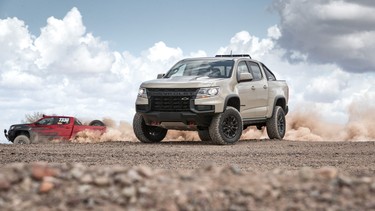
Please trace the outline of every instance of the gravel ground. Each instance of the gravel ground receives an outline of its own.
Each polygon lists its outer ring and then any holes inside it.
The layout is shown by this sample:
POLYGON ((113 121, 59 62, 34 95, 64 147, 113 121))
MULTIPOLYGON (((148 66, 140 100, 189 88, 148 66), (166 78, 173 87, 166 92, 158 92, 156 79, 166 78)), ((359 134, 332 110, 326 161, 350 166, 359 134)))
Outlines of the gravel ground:
POLYGON ((201 142, 164 142, 157 144, 144 144, 136 142, 110 142, 90 144, 68 143, 51 143, 24 145, 0 145, 0 210, 106 210, 110 209, 159 210, 375 210, 375 142, 312 142, 253 140, 245 140, 231 146, 220 146, 208 145, 201 142))

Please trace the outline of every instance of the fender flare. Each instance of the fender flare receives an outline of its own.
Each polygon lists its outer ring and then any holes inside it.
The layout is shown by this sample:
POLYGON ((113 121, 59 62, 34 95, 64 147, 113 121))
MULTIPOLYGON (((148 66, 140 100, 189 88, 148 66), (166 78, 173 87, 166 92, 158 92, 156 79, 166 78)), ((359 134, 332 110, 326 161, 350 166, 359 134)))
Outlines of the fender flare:
POLYGON ((240 110, 241 104, 240 97, 236 94, 231 94, 227 95, 225 99, 225 103, 223 109, 222 113, 223 112, 226 110, 228 103, 229 100, 233 98, 234 98, 238 99, 239 105, 238 103, 238 107, 239 108, 235 107, 239 112, 240 110))
POLYGON ((285 113, 285 115, 287 114, 289 109, 288 110, 288 106, 286 100, 284 96, 276 96, 273 103, 272 112, 272 117, 274 113, 274 109, 276 106, 278 101, 281 100, 282 100, 283 105, 282 103, 282 105, 278 105, 282 107, 285 113))

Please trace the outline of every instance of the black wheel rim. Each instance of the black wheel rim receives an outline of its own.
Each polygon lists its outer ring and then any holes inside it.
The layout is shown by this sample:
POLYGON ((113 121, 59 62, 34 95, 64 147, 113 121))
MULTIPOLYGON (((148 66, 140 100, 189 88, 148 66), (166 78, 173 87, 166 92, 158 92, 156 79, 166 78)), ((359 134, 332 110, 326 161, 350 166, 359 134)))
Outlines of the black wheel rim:
POLYGON ((239 128, 239 123, 235 117, 233 116, 229 116, 225 118, 222 123, 222 131, 225 137, 230 139, 234 138, 237 134, 237 132, 239 128))
POLYGON ((279 114, 281 115, 278 115, 277 123, 278 131, 279 131, 279 135, 283 136, 283 135, 285 132, 285 120, 283 116, 284 115, 279 114))

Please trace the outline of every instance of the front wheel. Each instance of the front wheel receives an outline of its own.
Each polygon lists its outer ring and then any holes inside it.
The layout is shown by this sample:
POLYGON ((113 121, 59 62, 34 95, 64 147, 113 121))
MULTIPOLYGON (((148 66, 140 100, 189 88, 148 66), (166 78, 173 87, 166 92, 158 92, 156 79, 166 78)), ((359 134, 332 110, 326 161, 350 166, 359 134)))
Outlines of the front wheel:
POLYGON ((285 113, 281 106, 276 106, 274 109, 273 116, 269 119, 267 120, 266 125, 267 129, 267 133, 270 139, 277 139, 281 140, 284 136, 286 132, 286 126, 285 113))
POLYGON ((213 143, 221 145, 234 144, 239 140, 243 130, 243 124, 241 116, 239 112, 239 111, 232 107, 228 106, 224 112, 217 115, 213 117, 212 121, 209 127, 209 133, 213 143))
POLYGON ((146 143, 154 143, 162 141, 165 137, 167 133, 167 129, 162 128, 153 126, 146 125, 146 124, 141 114, 137 113, 136 113, 133 120, 133 129, 136 136, 141 142, 146 143))
POLYGON ((31 142, 28 136, 24 135, 19 135, 14 139, 13 143, 16 144, 30 144, 31 142))

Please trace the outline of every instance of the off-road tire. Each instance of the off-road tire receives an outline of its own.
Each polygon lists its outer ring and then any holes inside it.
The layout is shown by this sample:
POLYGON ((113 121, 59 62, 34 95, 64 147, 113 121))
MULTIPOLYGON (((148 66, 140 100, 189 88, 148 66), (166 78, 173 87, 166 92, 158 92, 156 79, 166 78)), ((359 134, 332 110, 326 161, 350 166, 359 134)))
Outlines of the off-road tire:
POLYGON ((13 143, 16 144, 31 144, 31 141, 28 136, 24 135, 19 135, 14 139, 13 143))
POLYGON ((201 141, 204 142, 212 142, 212 140, 209 133, 208 129, 204 130, 198 130, 198 134, 201 141))
POLYGON ((139 141, 143 142, 144 143, 154 143, 162 141, 165 137, 167 133, 168 130, 163 128, 152 126, 150 126, 146 125, 144 120, 141 114, 140 113, 136 113, 133 120, 133 129, 135 134, 139 141))
POLYGON ((267 133, 270 139, 279 139, 279 140, 283 139, 284 136, 286 131, 286 126, 285 113, 281 106, 275 106, 273 113, 273 116, 269 119, 268 119, 266 123, 267 133))
POLYGON ((89 125, 90 126, 105 126, 105 125, 102 121, 98 120, 94 120, 90 122, 89 125))
POLYGON ((242 134, 243 128, 243 124, 241 116, 239 112, 239 111, 232 107, 228 106, 223 113, 218 114, 214 116, 209 127, 209 133, 213 143, 221 145, 235 144, 240 138, 242 134))

